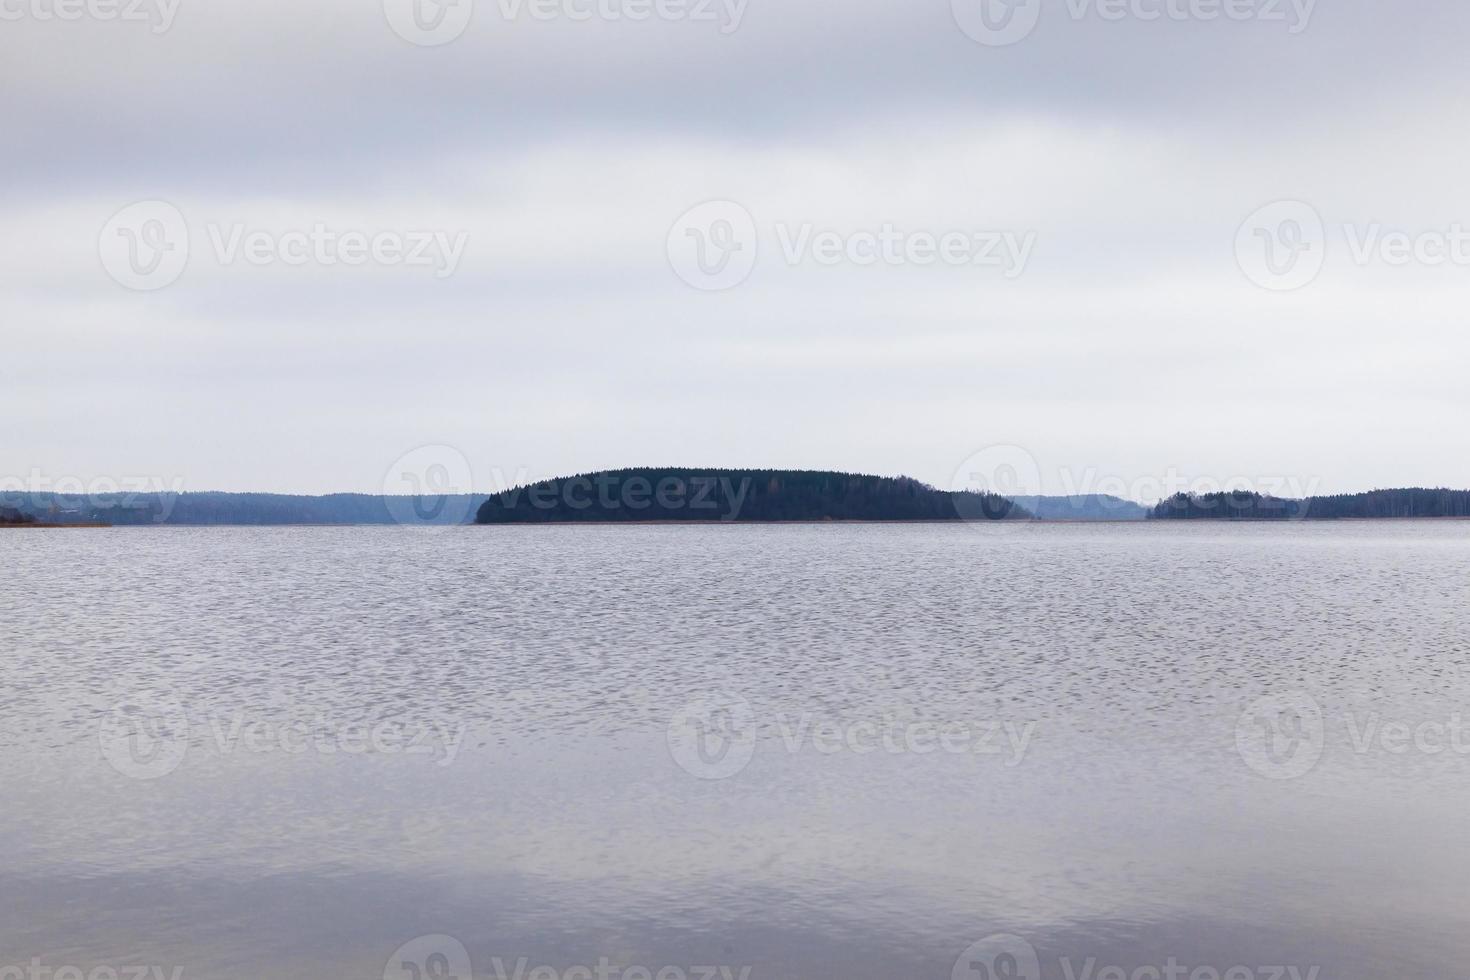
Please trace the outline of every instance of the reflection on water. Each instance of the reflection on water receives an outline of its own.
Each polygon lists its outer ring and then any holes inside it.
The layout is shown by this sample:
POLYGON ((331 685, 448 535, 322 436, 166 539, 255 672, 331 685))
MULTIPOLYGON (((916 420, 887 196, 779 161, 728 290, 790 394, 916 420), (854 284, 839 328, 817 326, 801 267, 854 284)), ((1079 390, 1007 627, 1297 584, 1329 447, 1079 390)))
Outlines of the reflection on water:
POLYGON ((382 529, 132 529, 6 534, 0 733, 0 966, 154 966, 189 977, 440 977, 462 972, 460 945, 477 978, 547 967, 566 980, 603 966, 615 977, 693 980, 706 965, 761 978, 1029 977, 1027 957, 981 940, 1002 934, 1033 949, 1043 977, 1169 966, 1269 978, 1277 965, 1330 980, 1461 976, 1470 946, 1462 820, 1470 799, 1470 611, 1470 524, 1409 523, 1330 526, 875 526, 382 529))

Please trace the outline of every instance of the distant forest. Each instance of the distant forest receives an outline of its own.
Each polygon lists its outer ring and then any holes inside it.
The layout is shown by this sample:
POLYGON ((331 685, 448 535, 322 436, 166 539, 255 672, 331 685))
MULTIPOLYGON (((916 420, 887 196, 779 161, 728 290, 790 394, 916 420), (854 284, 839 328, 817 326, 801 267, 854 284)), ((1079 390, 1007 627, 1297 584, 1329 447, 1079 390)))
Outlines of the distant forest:
POLYGON ((199 493, 124 493, 89 495, 7 493, 0 496, 0 506, 49 524, 105 523, 120 526, 155 525, 331 525, 460 524, 468 522, 486 496, 455 495, 415 498, 357 494, 340 494, 316 497, 258 493, 203 492, 199 493))
POLYGON ((1283 499, 1249 492, 1228 492, 1199 495, 1179 494, 1160 502, 1149 515, 1153 520, 1317 520, 1427 518, 1470 518, 1470 491, 1414 488, 1370 491, 1365 493, 1314 497, 1298 500, 1283 499))
POLYGON ((1141 504, 1114 496, 1099 494, 1087 494, 1067 496, 1015 496, 1010 499, 1030 512, 1038 521, 1143 521, 1149 516, 1150 509, 1141 504))
POLYGON ((479 524, 527 524, 600 522, 956 521, 981 521, 1029 518, 1029 513, 1003 497, 978 493, 948 493, 912 479, 807 471, 655 469, 645 468, 594 473, 546 481, 493 495, 481 507, 476 518, 479 524))

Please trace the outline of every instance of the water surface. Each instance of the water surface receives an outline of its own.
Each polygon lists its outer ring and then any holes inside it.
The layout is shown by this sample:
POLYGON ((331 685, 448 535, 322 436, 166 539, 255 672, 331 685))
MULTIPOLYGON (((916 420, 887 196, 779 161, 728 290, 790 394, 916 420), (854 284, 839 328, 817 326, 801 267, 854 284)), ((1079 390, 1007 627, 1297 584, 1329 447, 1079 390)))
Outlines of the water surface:
POLYGON ((1448 980, 1470 962, 1469 731, 1458 728, 1470 696, 1470 523, 1328 525, 788 526, 33 530, 3 533, 0 752, 0 966, 156 967, 191 978, 464 976, 460 946, 476 979, 547 967, 568 980, 605 963, 616 977, 694 980, 705 965, 762 978, 1028 977, 1027 946, 1046 980, 1086 969, 1185 966, 1266 978, 1279 966, 1346 980, 1448 980))

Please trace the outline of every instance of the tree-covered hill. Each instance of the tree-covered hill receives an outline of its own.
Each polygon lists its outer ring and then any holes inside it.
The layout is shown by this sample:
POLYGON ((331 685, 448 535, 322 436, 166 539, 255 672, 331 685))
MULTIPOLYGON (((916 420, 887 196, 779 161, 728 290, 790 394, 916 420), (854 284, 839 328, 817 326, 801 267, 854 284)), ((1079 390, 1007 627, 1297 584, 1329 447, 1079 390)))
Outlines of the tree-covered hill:
POLYGON ((527 524, 599 522, 939 521, 1022 519, 1031 515, 1006 499, 986 494, 943 492, 913 479, 811 471, 640 468, 584 474, 545 481, 499 493, 485 501, 476 517, 479 524, 527 524))
POLYGON ((1065 496, 1012 496, 1011 500, 1027 510, 1039 521, 1143 521, 1149 516, 1149 509, 1141 504, 1115 496, 1100 494, 1084 494, 1065 496))

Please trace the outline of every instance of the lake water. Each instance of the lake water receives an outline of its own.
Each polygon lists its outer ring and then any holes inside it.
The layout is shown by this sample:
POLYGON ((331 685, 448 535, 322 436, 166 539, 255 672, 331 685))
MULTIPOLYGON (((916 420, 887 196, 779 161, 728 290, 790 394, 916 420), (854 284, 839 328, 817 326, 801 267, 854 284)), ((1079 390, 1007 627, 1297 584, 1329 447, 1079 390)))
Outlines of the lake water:
POLYGON ((1470 693, 1470 523, 1332 525, 757 526, 392 529, 142 529, 0 532, 6 582, 0 593, 0 977, 185 977, 694 980, 698 978, 1138 978, 1263 978, 1452 980, 1470 965, 1470 693))

